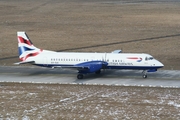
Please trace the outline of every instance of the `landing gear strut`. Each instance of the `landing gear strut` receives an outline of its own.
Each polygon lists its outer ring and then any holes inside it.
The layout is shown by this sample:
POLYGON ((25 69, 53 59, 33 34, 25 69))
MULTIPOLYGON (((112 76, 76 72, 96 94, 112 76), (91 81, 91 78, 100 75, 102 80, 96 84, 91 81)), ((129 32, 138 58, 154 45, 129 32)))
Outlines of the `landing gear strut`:
POLYGON ((142 74, 143 72, 143 76, 142 76, 144 79, 147 78, 147 70, 143 70, 142 74))
POLYGON ((78 74, 77 77, 77 79, 83 79, 84 75, 83 77, 83 74, 78 74))

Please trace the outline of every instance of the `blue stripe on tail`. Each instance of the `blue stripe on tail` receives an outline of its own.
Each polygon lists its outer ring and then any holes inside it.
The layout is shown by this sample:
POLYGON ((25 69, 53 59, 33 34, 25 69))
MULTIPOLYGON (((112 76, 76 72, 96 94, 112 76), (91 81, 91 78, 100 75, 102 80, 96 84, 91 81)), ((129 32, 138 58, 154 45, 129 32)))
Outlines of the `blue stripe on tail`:
POLYGON ((19 57, 23 52, 30 51, 34 50, 36 49, 32 49, 24 46, 20 46, 22 47, 18 47, 19 57))

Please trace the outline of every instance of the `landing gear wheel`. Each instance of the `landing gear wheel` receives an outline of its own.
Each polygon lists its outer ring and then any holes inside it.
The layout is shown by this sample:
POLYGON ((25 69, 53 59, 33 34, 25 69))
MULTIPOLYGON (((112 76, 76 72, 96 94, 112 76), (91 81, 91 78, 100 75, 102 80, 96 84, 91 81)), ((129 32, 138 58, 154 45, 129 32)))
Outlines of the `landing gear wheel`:
POLYGON ((78 74, 77 77, 77 79, 83 79, 83 74, 78 74))
POLYGON ((143 72, 143 76, 142 76, 144 79, 147 78, 147 70, 143 70, 142 74, 143 72))
POLYGON ((148 77, 147 76, 146 74, 144 75, 143 76, 144 79, 148 77))
POLYGON ((101 70, 99 70, 94 73, 99 74, 101 73, 101 70))

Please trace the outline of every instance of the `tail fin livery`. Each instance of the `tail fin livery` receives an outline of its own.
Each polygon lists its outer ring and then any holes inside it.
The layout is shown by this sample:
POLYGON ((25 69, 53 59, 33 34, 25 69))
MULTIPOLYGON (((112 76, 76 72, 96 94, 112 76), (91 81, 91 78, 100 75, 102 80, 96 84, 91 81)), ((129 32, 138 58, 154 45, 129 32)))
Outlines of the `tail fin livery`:
POLYGON ((27 58, 35 56, 42 52, 42 50, 38 48, 35 47, 25 32, 17 32, 18 43, 19 57, 19 58, 21 61, 25 61, 27 58))

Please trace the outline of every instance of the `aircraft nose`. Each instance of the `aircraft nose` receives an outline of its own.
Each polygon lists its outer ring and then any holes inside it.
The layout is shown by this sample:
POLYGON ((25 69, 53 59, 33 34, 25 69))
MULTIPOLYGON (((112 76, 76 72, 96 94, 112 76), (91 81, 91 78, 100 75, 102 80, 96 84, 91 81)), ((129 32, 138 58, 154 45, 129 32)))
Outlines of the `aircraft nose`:
POLYGON ((160 61, 156 60, 156 63, 154 60, 153 66, 155 66, 159 68, 165 67, 164 66, 160 61))
POLYGON ((164 67, 164 65, 160 62, 158 60, 158 62, 157 66, 162 67, 164 67))

